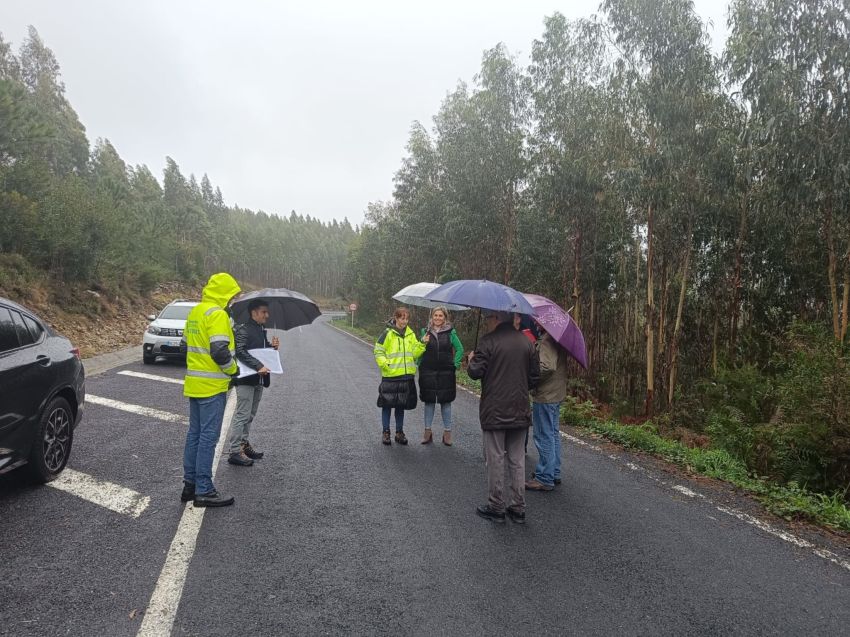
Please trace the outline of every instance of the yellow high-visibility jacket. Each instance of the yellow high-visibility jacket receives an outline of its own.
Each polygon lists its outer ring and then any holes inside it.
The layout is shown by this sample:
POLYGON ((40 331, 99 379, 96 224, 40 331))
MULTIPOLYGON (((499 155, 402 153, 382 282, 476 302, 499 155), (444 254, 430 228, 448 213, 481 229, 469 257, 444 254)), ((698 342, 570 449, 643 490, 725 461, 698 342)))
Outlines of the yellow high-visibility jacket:
POLYGON ((393 325, 385 330, 374 346, 373 353, 383 378, 396 378, 406 376, 414 376, 416 372, 416 360, 420 358, 425 351, 426 346, 418 340, 414 332, 407 326, 402 337, 393 325))
POLYGON ((242 291, 235 279, 227 273, 219 273, 211 276, 202 293, 202 302, 192 309, 187 319, 184 335, 187 348, 187 368, 184 384, 184 395, 193 398, 209 397, 227 391, 232 377, 238 369, 235 357, 234 337, 229 316, 223 309, 235 295, 242 291))

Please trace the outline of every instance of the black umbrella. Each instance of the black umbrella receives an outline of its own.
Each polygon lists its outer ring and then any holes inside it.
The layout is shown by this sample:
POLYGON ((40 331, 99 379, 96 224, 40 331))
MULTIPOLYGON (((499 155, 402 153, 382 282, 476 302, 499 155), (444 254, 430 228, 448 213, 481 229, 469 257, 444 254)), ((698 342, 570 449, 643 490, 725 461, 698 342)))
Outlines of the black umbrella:
POLYGON ((275 329, 287 330, 296 327, 309 324, 316 318, 321 315, 321 311, 313 301, 301 293, 283 288, 268 288, 243 294, 231 304, 231 314, 235 323, 246 323, 250 318, 249 305, 252 300, 261 299, 267 302, 269 311, 269 318, 265 326, 275 329))

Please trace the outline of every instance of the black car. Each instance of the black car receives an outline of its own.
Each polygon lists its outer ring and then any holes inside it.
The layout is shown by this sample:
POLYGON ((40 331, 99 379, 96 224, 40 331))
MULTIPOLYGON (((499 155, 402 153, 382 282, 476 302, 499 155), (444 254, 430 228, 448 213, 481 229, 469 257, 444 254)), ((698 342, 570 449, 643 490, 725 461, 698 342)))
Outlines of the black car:
POLYGON ((36 481, 47 482, 56 478, 67 464, 71 449, 74 431, 82 416, 85 394, 85 378, 79 350, 66 338, 57 333, 26 308, 0 297, 0 475, 24 464, 36 481))

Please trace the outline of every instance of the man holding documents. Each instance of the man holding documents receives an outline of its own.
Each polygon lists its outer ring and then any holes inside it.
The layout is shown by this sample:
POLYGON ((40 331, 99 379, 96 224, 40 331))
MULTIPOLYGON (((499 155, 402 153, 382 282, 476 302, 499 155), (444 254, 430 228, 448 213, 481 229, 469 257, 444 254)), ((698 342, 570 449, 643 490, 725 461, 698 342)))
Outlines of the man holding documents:
POLYGON ((264 454, 253 449, 248 439, 250 426, 256 414, 264 388, 270 385, 269 375, 272 370, 257 358, 250 350, 273 347, 276 358, 280 340, 275 336, 269 342, 264 326, 269 316, 268 303, 261 299, 254 299, 248 306, 250 317, 248 322, 234 325, 235 353, 242 373, 232 381, 236 391, 237 403, 232 423, 228 463, 239 466, 252 466, 255 460, 262 458, 264 454))

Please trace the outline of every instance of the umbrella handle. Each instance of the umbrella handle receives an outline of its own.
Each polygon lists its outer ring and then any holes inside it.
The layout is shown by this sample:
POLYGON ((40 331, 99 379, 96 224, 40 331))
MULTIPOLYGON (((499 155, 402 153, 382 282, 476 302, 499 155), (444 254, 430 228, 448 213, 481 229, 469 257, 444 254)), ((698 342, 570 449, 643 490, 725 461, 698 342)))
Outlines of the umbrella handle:
POLYGON ((478 338, 481 319, 481 308, 477 308, 477 314, 476 327, 473 351, 477 348, 478 338))

